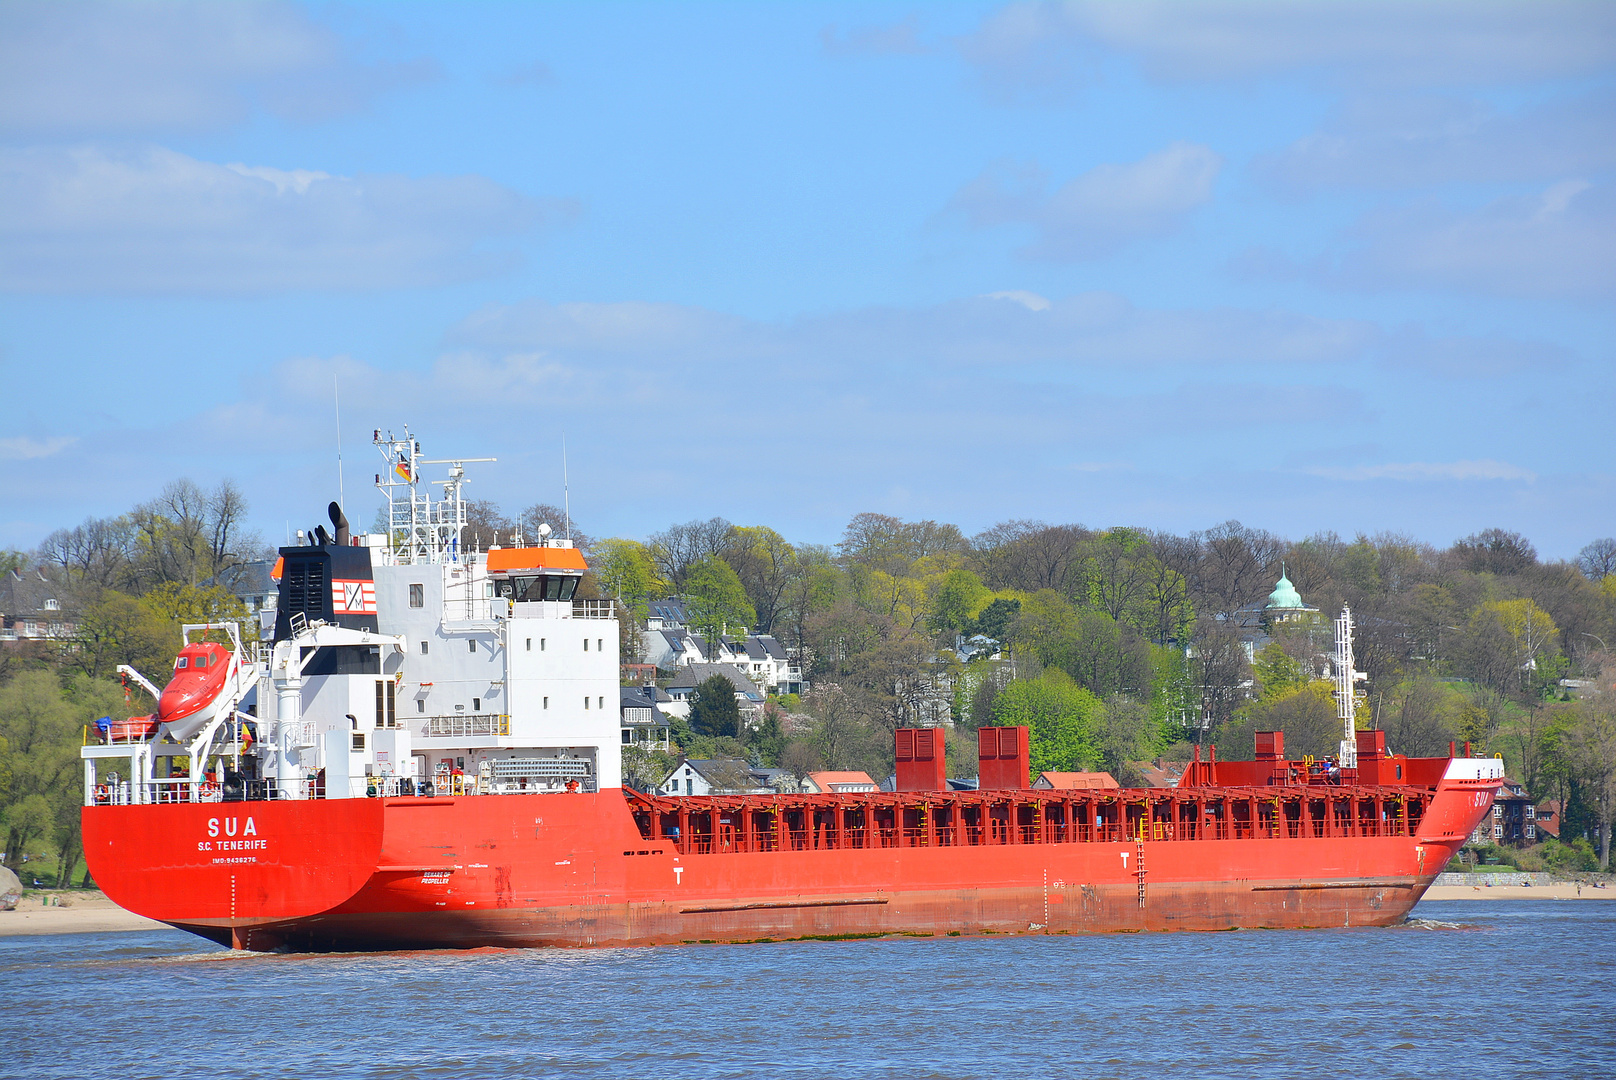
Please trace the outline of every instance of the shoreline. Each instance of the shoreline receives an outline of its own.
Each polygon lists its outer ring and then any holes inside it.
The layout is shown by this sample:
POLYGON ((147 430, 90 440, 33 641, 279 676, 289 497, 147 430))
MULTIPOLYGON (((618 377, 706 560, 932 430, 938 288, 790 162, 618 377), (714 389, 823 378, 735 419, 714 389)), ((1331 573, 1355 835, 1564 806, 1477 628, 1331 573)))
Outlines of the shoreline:
POLYGON ((165 924, 139 915, 122 908, 98 891, 64 890, 45 890, 24 895, 12 912, 0 911, 0 937, 8 937, 61 934, 131 932, 170 928, 165 924), (58 906, 58 900, 66 900, 70 906, 58 906), (52 900, 48 907, 44 902, 45 898, 52 900))
POLYGON ((1432 885, 1423 896, 1421 901, 1515 900, 1519 899, 1588 900, 1616 900, 1616 889, 1595 887, 1586 883, 1580 885, 1573 881, 1559 881, 1548 885, 1532 886, 1506 885, 1432 885))
MULTIPOLYGON (((125 910, 99 892, 61 891, 28 894, 22 898, 13 912, 0 912, 0 938, 58 934, 122 933, 169 929, 166 924, 125 910), (57 906, 57 899, 66 899, 70 906, 57 906), (46 896, 53 901, 48 906, 42 901, 46 896)), ((1431 886, 1420 901, 1601 900, 1616 900, 1616 889, 1581 885, 1579 894, 1577 882, 1564 881, 1545 886, 1431 886)), ((1410 916, 1418 914, 1417 904, 1410 916)))

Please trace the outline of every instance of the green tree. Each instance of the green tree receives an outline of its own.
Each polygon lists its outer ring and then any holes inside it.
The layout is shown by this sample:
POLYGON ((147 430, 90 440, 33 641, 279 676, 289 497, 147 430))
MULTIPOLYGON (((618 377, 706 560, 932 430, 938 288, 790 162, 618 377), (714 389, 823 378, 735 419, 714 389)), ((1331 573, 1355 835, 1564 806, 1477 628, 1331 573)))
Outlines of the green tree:
POLYGON ((142 598, 142 603, 161 619, 173 624, 176 632, 180 625, 231 622, 244 623, 251 617, 244 604, 224 587, 216 585, 204 588, 191 585, 169 582, 155 587, 142 598))
POLYGON ((1104 710, 1103 703, 1064 672, 1051 669, 1034 679, 1015 679, 1000 692, 994 702, 994 721, 999 726, 1028 726, 1033 775, 1045 771, 1087 771, 1096 768, 1102 759, 1097 737, 1104 710))
POLYGON ((970 632, 978 615, 993 599, 993 594, 971 570, 955 569, 944 574, 934 583, 929 600, 931 626, 935 631, 970 632))
POLYGON ((734 685, 724 675, 714 675, 698 684, 691 702, 689 724, 695 735, 713 737, 726 736, 739 738, 743 735, 741 716, 734 685))
POLYGON ((780 718, 781 710, 772 704, 765 709, 764 717, 755 730, 744 732, 744 741, 762 766, 772 768, 777 766, 788 741, 783 731, 780 718))
POLYGON ((68 653, 68 661, 90 678, 111 676, 118 664, 131 664, 160 683, 179 648, 179 630, 176 624, 136 598, 123 593, 107 590, 85 608, 78 620, 73 649, 68 653))
POLYGON ((1195 620, 1195 611, 1189 597, 1189 586, 1182 574, 1153 553, 1144 566, 1142 595, 1137 604, 1139 614, 1138 629, 1149 639, 1159 645, 1188 642, 1195 620))
POLYGON ((1153 717, 1147 705, 1119 695, 1107 701, 1098 718, 1096 741, 1103 768, 1126 787, 1144 786, 1144 778, 1135 767, 1135 763, 1150 760, 1158 754, 1163 744, 1162 727, 1153 717))
POLYGON ((831 610, 836 604, 842 573, 835 563, 828 548, 818 545, 797 545, 789 577, 782 599, 782 609, 775 621, 781 625, 801 656, 807 642, 808 626, 813 618, 831 610))
POLYGON ((1413 756, 1435 756, 1447 753, 1449 742, 1460 738, 1461 725, 1467 704, 1463 695, 1454 687, 1439 680, 1427 671, 1420 671, 1377 697, 1375 714, 1386 732, 1389 747, 1395 751, 1413 756))
POLYGON ((678 762, 677 756, 671 753, 650 749, 644 746, 631 744, 621 747, 621 757, 623 778, 628 785, 640 791, 654 791, 671 772, 678 762))
POLYGON ((665 589, 649 550, 637 541, 614 538, 597 542, 592 551, 591 566, 604 593, 618 599, 639 619, 648 613, 647 599, 665 589))
POLYGON ((728 629, 753 626, 756 614, 735 571, 722 559, 715 555, 708 555, 695 562, 685 581, 685 598, 692 626, 716 643, 728 629))
POLYGON ((1597 836, 1599 867, 1602 872, 1609 869, 1611 836, 1616 817, 1616 690, 1612 690, 1608 667, 1601 681, 1606 688, 1576 703, 1570 723, 1560 735, 1559 744, 1569 772, 1576 779, 1581 794, 1588 804, 1597 836))
POLYGON ((1254 657, 1253 670, 1261 689, 1261 696, 1266 697, 1283 692, 1294 686, 1301 685, 1309 680, 1301 663, 1285 652, 1278 642, 1270 642, 1254 657))
POLYGON ((1314 680, 1251 703, 1238 710, 1235 719, 1220 732, 1216 742, 1219 757, 1228 760, 1251 760, 1254 755, 1254 734, 1258 731, 1283 731, 1285 735, 1285 752, 1290 759, 1310 755, 1317 757, 1334 757, 1338 752, 1342 733, 1331 682, 1314 680))
POLYGON ((1181 647, 1165 646, 1151 649, 1152 676, 1149 706, 1152 720, 1165 743, 1189 739, 1194 736, 1199 717, 1200 699, 1191 660, 1181 647))
POLYGON ((1010 597, 995 597, 977 615, 973 627, 974 631, 996 642, 1007 641, 1010 628, 1020 616, 1022 604, 1020 598, 1010 597))
POLYGON ((1552 618, 1530 598, 1482 603, 1472 612, 1465 629, 1465 651, 1472 674, 1485 685, 1501 693, 1540 693, 1558 677, 1565 664, 1557 646, 1558 631, 1552 618))
POLYGON ((5 832, 5 860, 15 870, 23 854, 35 854, 41 841, 56 846, 55 827, 65 805, 76 810, 80 797, 78 749, 82 741, 84 718, 65 694, 55 676, 46 671, 26 671, 0 688, 0 806, 0 822, 5 832))

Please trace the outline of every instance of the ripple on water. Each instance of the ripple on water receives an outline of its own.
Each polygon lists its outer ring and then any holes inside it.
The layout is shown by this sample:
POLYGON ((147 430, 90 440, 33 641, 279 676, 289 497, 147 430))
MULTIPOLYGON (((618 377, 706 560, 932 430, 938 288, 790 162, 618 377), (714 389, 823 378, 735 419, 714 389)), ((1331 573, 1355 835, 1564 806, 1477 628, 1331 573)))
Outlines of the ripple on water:
POLYGON ((1033 1075, 1133 1078, 1192 1072, 1197 1078, 1363 1077, 1366 1050, 1384 1076, 1440 1076, 1462 1060, 1484 1073, 1548 1077, 1616 1072, 1616 1035, 1598 1020, 1616 997, 1616 967, 1603 958, 1616 926, 1616 905, 1582 905, 1579 918, 1562 917, 1568 906, 1535 902, 1422 904, 1419 917, 1387 930, 1328 930, 1254 934, 918 939, 586 951, 495 950, 318 955, 241 954, 170 932, 0 940, 0 969, 7 988, 8 1070, 31 1077, 108 1078, 153 1075, 152 1061, 206 1062, 210 1080, 253 1080, 297 1074, 326 1077, 670 1076, 756 1078, 976 1078, 1033 1075), (1512 1015, 1508 1058, 1475 1016, 1512 1015), (1554 1009, 1519 1010, 1522 995, 1557 1003, 1554 1009), (1500 972, 1511 978, 1461 977, 1464 972, 1500 972))

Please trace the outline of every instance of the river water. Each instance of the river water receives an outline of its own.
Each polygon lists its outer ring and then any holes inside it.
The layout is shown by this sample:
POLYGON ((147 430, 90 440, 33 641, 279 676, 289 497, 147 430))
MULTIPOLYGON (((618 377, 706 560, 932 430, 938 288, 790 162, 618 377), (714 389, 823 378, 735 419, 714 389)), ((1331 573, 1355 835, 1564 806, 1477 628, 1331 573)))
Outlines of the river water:
POLYGON ((1590 1077, 1616 1074, 1616 901, 1423 902, 1400 928, 1064 937, 894 939, 588 951, 499 951, 307 956, 234 954, 176 931, 0 938, 0 1077, 413 1078, 420 1077, 869 1078, 1238 1077, 1590 1077))

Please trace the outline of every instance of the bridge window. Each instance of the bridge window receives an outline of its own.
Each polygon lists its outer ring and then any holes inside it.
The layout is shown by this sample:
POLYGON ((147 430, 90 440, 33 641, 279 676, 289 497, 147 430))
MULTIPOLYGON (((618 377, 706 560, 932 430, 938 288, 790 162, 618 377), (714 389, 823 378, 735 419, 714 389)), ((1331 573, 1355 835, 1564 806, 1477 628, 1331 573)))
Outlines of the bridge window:
POLYGON ((525 575, 503 580, 499 586, 500 595, 516 600, 529 602, 546 601, 571 601, 580 578, 571 576, 525 575))
POLYGON ((420 608, 424 607, 424 585, 419 583, 415 583, 409 585, 409 606, 413 608, 420 608))

